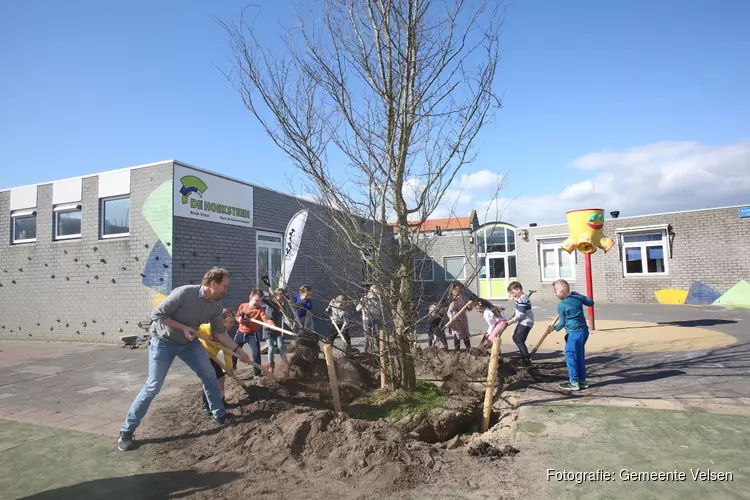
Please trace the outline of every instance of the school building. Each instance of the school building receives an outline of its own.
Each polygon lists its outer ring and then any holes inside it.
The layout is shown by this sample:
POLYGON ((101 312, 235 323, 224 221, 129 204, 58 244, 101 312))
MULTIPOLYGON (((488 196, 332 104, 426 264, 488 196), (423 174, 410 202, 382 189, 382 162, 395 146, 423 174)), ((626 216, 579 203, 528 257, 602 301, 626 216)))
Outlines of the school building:
POLYGON ((200 283, 203 274, 214 265, 228 268, 233 276, 224 304, 235 309, 255 286, 264 288, 259 277, 267 274, 275 284, 281 271, 283 233, 294 214, 305 207, 310 210, 288 287, 291 293, 302 283, 314 284, 314 311, 323 311, 320 302, 342 292, 357 297, 361 292, 342 289, 346 284, 364 280, 362 264, 341 259, 317 204, 172 160, 0 191, 0 235, 0 280, 0 338, 61 340, 117 343, 121 335, 142 333, 136 323, 148 319, 151 310, 176 286, 200 283), (331 269, 336 269, 337 283, 333 283, 331 269))
MULTIPOLYGON (((594 298, 598 301, 626 303, 711 304, 750 307, 750 206, 726 207, 627 217, 606 217, 603 233, 615 241, 615 245, 606 255, 601 249, 592 255, 592 271, 594 298)), ((478 225, 474 213, 470 216, 430 221, 423 226, 423 253, 415 261, 415 280, 421 282, 433 297, 439 297, 450 281, 459 280, 478 296, 495 301, 508 300, 507 286, 510 281, 519 280, 527 290, 535 289, 534 301, 556 301, 551 284, 560 277, 570 282, 573 288, 582 293, 586 292, 584 255, 576 251, 569 255, 559 246, 568 235, 568 224, 515 226, 504 222, 494 222, 478 225), (436 230, 440 224, 450 230, 436 230)))

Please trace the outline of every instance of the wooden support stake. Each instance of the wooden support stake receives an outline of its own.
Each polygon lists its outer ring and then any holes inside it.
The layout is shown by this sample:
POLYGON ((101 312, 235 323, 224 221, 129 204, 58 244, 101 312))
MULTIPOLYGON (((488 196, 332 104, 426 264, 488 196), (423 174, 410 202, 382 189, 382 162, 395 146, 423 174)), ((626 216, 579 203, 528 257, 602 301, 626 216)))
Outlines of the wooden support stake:
POLYGON ((498 369, 498 364, 501 348, 501 339, 499 336, 492 341, 491 359, 490 359, 485 398, 483 410, 483 416, 482 431, 485 432, 489 429, 493 400, 494 392, 498 369))
POLYGON ((331 388, 334 410, 337 412, 342 412, 342 409, 336 372, 334 361, 332 345, 328 344, 324 344, 324 352, 328 371, 329 381, 331 388))
POLYGON ((555 325, 558 321, 560 316, 556 316, 556 317, 551 324, 547 329, 541 338, 533 349, 529 354, 530 356, 535 354, 548 335, 553 331, 555 325))
POLYGON ((381 389, 385 388, 387 384, 387 371, 386 356, 386 352, 385 331, 381 330, 379 333, 380 345, 380 363, 381 389))

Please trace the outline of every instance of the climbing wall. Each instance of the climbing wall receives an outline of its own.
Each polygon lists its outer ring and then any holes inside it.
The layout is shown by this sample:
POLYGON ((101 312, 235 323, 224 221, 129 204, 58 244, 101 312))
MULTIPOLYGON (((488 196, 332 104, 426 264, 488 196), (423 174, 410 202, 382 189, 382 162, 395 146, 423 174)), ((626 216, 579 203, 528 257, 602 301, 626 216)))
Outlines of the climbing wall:
POLYGON ((148 317, 154 303, 171 290, 172 282, 171 256, 172 238, 172 162, 130 170, 130 235, 124 238, 99 239, 100 214, 97 176, 84 178, 82 185, 82 235, 80 239, 53 241, 52 183, 37 186, 37 242, 30 244, 10 245, 9 191, 0 192, 0 235, 0 267, 0 338, 38 339, 117 343, 121 335, 140 333, 135 323, 148 317))

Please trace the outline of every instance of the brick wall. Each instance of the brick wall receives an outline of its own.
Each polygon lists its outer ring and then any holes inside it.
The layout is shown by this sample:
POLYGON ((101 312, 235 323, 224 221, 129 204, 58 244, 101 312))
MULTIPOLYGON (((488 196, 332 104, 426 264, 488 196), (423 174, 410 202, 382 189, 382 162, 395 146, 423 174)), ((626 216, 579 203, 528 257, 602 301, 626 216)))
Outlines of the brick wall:
POLYGON ((354 281, 361 284, 361 261, 351 258, 344 258, 343 243, 336 240, 329 229, 321 220, 325 215, 318 206, 297 198, 255 186, 253 192, 254 228, 250 229, 235 226, 179 217, 174 217, 174 231, 175 237, 173 282, 175 287, 191 283, 199 283, 204 273, 214 265, 225 267, 232 273, 232 281, 224 301, 225 306, 236 309, 239 304, 246 301, 250 290, 258 285, 256 241, 257 231, 276 233, 282 236, 289 221, 296 212, 305 208, 310 210, 303 234, 300 249, 287 287, 291 295, 296 293, 300 285, 307 284, 313 287, 313 312, 318 317, 324 316, 323 311, 332 297, 340 293, 357 296, 362 292, 353 290, 349 282, 354 281))
POLYGON ((142 285, 141 273, 151 251, 145 245, 153 246, 157 238, 142 215, 141 208, 148 195, 163 182, 171 180, 171 163, 131 170, 130 237, 106 240, 99 238, 100 219, 97 176, 83 178, 82 186, 82 235, 80 239, 53 241, 52 183, 37 186, 37 242, 11 246, 10 191, 0 192, 0 305, 0 338, 102 342, 119 342, 120 335, 140 332, 135 323, 149 314, 154 293, 142 285))
MULTIPOLYGON (((670 288, 688 290, 694 280, 712 287, 719 293, 724 293, 741 279, 750 280, 750 219, 739 219, 739 209, 735 207, 612 219, 605 221, 604 234, 615 240, 616 244, 606 255, 600 250, 592 255, 593 282, 595 299, 623 303, 656 303, 654 291, 670 288), (655 226, 670 224, 674 233, 671 254, 667 261, 668 276, 650 276, 624 277, 622 249, 616 234, 620 229, 655 226)), ((555 234, 567 234, 567 224, 524 229, 529 231, 529 241, 517 237, 519 279, 527 289, 535 288, 541 292, 534 296, 535 301, 556 301, 549 282, 545 283, 541 280, 538 243, 541 236, 555 234)), ((578 254, 573 287, 582 292, 586 290, 584 260, 583 254, 578 254)))
POLYGON ((452 232, 444 231, 441 236, 436 236, 432 233, 422 233, 417 241, 418 245, 423 252, 426 259, 431 259, 433 263, 434 281, 416 282, 416 286, 423 285, 425 301, 429 302, 439 299, 453 280, 446 280, 444 264, 444 257, 455 256, 464 256, 466 260, 466 265, 464 273, 465 279, 460 281, 464 283, 471 292, 478 293, 477 280, 469 281, 476 268, 476 257, 475 246, 469 242, 470 234, 468 230, 463 232, 452 232))

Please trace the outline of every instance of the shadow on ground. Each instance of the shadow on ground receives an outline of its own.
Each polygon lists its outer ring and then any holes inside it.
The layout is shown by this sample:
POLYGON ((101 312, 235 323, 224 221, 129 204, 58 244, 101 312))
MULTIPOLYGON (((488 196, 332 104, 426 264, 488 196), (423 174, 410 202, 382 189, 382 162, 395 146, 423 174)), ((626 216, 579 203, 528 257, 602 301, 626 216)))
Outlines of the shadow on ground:
POLYGON ((659 322, 656 324, 666 326, 689 327, 707 327, 720 325, 733 324, 737 323, 737 320, 715 319, 710 319, 706 319, 686 320, 680 320, 665 322, 659 322))
POLYGON ((240 475, 233 472, 214 472, 209 474, 188 470, 169 472, 162 472, 94 480, 54 489, 25 497, 21 500, 59 500, 64 499, 87 500, 98 500, 106 498, 112 500, 131 500, 177 498, 185 498, 192 494, 213 489, 237 479, 240 475))
MULTIPOLYGON (((587 356, 586 362, 589 379, 593 379, 592 389, 601 391, 596 396, 615 396, 619 398, 688 400, 695 399, 697 394, 702 393, 711 398, 719 399, 728 404, 744 405, 744 399, 750 397, 750 344, 743 342, 719 348, 701 351, 658 353, 635 353, 615 351, 587 356)), ((537 404, 583 397, 591 393, 587 391, 571 394, 559 392, 552 384, 567 379, 567 370, 562 352, 535 354, 533 367, 530 371, 532 378, 507 386, 504 390, 509 391, 532 387, 538 391, 548 393, 550 397, 534 398, 524 404, 537 404)), ((705 326, 704 320, 695 320, 695 326, 705 326)))

